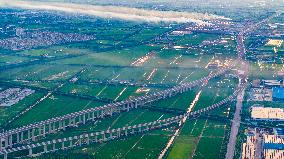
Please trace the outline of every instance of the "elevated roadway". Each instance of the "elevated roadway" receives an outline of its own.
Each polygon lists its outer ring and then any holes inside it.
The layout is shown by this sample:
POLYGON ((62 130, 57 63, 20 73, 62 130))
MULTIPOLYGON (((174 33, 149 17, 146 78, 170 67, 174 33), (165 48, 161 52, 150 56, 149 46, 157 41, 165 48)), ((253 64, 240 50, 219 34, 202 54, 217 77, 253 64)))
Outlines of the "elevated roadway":
POLYGON ((144 133, 154 130, 163 128, 171 126, 175 124, 180 124, 183 120, 185 118, 193 117, 201 114, 206 113, 219 107, 235 99, 239 92, 242 92, 245 87, 245 83, 244 83, 238 87, 233 94, 229 96, 221 101, 205 108, 192 112, 186 113, 182 115, 177 116, 161 120, 158 120, 146 123, 114 129, 97 132, 84 133, 82 134, 48 141, 40 142, 35 142, 31 144, 27 144, 22 146, 21 145, 10 148, 3 149, 0 153, 6 159, 7 159, 9 154, 13 154, 19 152, 26 151, 28 152, 28 156, 32 157, 33 156, 37 156, 45 153, 54 152, 60 150, 64 150, 83 146, 88 145, 92 143, 100 143, 116 139, 123 138, 133 135, 144 133), (36 153, 33 151, 36 150, 36 153))

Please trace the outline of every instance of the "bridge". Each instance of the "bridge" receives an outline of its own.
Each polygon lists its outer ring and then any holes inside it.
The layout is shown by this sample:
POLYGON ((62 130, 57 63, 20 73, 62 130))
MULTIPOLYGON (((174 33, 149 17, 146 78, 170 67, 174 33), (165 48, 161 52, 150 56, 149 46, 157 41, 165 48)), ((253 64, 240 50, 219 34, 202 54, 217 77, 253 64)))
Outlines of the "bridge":
POLYGON ((18 146, 16 147, 3 149, 0 152, 0 154, 4 156, 4 159, 8 159, 8 154, 12 154, 21 151, 28 151, 28 156, 32 157, 33 156, 37 156, 45 153, 58 151, 59 150, 64 150, 83 146, 88 145, 92 143, 100 143, 121 138, 124 138, 133 135, 141 134, 146 133, 150 131, 167 127, 180 123, 184 117, 193 117, 212 110, 217 108, 235 99, 238 94, 245 89, 247 83, 242 83, 234 92, 234 93, 221 101, 210 106, 190 113, 187 113, 173 117, 161 120, 158 120, 146 123, 129 126, 108 130, 97 132, 85 133, 78 135, 63 138, 59 139, 46 141, 42 142, 36 142, 22 146, 18 146), (33 153, 33 150, 37 150, 36 153, 33 153))
POLYGON ((84 110, 49 119, 21 127, 6 131, 0 135, 0 152, 5 150, 9 148, 12 148, 16 145, 30 142, 35 141, 41 137, 44 137, 48 134, 55 133, 58 131, 64 131, 68 127, 75 127, 81 124, 85 124, 88 122, 94 121, 98 119, 103 118, 124 112, 127 112, 138 107, 142 107, 146 104, 163 99, 169 98, 178 94, 181 94, 190 90, 195 87, 207 82, 211 79, 226 73, 229 69, 223 68, 213 73, 209 74, 209 75, 198 80, 194 81, 190 83, 185 83, 162 91, 156 92, 152 94, 138 97, 114 103, 108 104, 98 107, 84 110))

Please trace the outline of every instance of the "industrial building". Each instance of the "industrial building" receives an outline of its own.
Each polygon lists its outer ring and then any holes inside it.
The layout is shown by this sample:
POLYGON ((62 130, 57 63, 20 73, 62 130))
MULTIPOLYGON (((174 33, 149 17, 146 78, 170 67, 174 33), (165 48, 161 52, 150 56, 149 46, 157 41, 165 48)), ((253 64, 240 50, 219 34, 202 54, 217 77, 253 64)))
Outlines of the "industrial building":
POLYGON ((243 143, 242 148, 242 159, 255 159, 255 147, 256 137, 254 136, 247 136, 247 142, 245 143, 243 143))
POLYGON ((262 131, 257 132, 256 130, 246 134, 247 135, 246 142, 242 144, 242 151, 241 158, 244 159, 256 159, 260 158, 267 159, 284 159, 284 137, 283 135, 273 134, 265 134, 268 132, 262 131))
POLYGON ((284 88, 282 87, 274 87, 272 90, 272 95, 273 101, 284 101, 284 88))
POLYGON ((280 121, 284 121, 284 109, 282 108, 275 108, 259 106, 259 105, 257 106, 252 106, 251 109, 251 118, 255 120, 263 120, 280 121))
POLYGON ((283 86, 283 80, 262 80, 261 85, 267 88, 272 88, 279 87, 283 86))
POLYGON ((263 148, 264 154, 263 152, 264 159, 284 159, 284 136, 276 135, 263 135, 263 148))

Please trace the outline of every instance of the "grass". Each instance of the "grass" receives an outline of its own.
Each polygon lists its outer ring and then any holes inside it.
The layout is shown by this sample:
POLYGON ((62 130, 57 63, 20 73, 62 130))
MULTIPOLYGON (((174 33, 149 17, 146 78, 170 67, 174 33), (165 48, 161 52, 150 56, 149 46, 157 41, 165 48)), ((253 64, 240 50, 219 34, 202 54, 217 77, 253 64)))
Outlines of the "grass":
POLYGON ((186 136, 182 135, 184 136, 180 136, 175 139, 175 143, 174 143, 173 147, 169 153, 167 157, 167 159, 184 159, 191 158, 192 152, 196 148, 197 140, 195 137, 186 136))
POLYGON ((195 96, 196 92, 196 90, 192 90, 194 91, 189 91, 184 93, 183 95, 179 94, 175 96, 174 97, 159 101, 152 103, 153 106, 157 107, 168 108, 172 108, 186 111, 187 109, 190 105, 195 96))
POLYGON ((200 140, 196 150, 195 155, 193 158, 194 159, 205 159, 203 158, 209 159, 213 159, 220 158, 219 153, 220 153, 220 149, 222 144, 222 138, 216 138, 202 137, 200 140))
MULTIPOLYGON (((220 119, 220 121, 205 117, 203 118, 191 119, 187 120, 182 129, 180 133, 176 138, 167 155, 167 158, 178 158, 182 159, 195 158, 199 159, 200 158, 212 159, 219 158, 223 158, 223 150, 227 143, 223 140, 227 135, 228 131, 227 130, 229 126, 229 119, 228 121, 220 119)), ((197 110, 217 102, 225 98, 232 93, 232 87, 236 86, 236 81, 232 79, 228 80, 213 79, 213 80, 209 82, 208 86, 204 87, 199 100, 196 105, 194 109, 197 110), (212 96, 213 92, 215 92, 215 96, 212 96), (218 88, 213 90, 212 88, 218 88), (218 90, 219 88, 222 92, 218 90)), ((211 115, 218 116, 230 119, 232 116, 223 114, 228 111, 226 107, 224 108, 221 107, 213 111, 211 115)))
POLYGON ((45 158, 60 158, 60 156, 64 158, 81 158, 79 157, 88 158, 102 158, 106 159, 121 158, 125 158, 130 159, 139 157, 140 158, 147 158, 152 159, 157 158, 157 154, 159 154, 159 153, 168 139, 168 136, 158 135, 157 135, 153 133, 149 133, 151 134, 133 136, 126 139, 124 139, 112 141, 98 145, 91 145, 84 148, 79 148, 72 150, 67 153, 62 152, 58 152, 54 154, 51 155, 47 154, 37 158, 40 158, 38 159, 45 158))
POLYGON ((76 98, 59 95, 51 95, 51 96, 44 100, 22 116, 11 124, 12 127, 20 126, 29 124, 35 122, 48 119, 54 117, 60 116, 66 114, 88 108, 104 105, 104 103, 76 98))
POLYGON ((30 61, 32 59, 30 59, 26 57, 15 56, 7 55, 0 55, 0 66, 3 66, 12 64, 16 64, 18 63, 30 61))
MULTIPOLYGON (((142 83, 153 83, 171 85, 181 82, 190 82, 208 75, 210 71, 204 68, 213 57, 222 59, 235 56, 235 42, 229 41, 227 49, 224 45, 211 46, 201 49, 192 48, 185 50, 164 49, 166 45, 155 43, 151 45, 141 45, 142 40, 147 42, 169 29, 162 24, 149 24, 128 22, 117 20, 107 20, 83 16, 62 16, 39 12, 37 15, 46 23, 36 24, 37 17, 29 15, 26 20, 16 17, 17 14, 9 14, 7 18, 0 15, 2 24, 10 24, 31 30, 35 29, 66 33, 78 33, 94 35, 96 40, 80 43, 71 43, 22 51, 7 55, 1 55, 0 66, 20 62, 34 59, 47 60, 47 62, 38 64, 29 64, 0 72, 0 80, 11 84, 34 88, 52 90, 65 82, 65 85, 57 91, 80 96, 96 96, 111 99, 115 99, 122 90, 126 89, 117 100, 123 100, 133 96, 140 96, 146 93, 134 93, 140 87, 100 83, 111 79, 142 83), (129 67, 135 61, 153 51, 155 55, 138 67, 129 67), (67 81, 85 66, 87 71, 77 75, 78 80, 75 84, 67 81), (146 79, 155 67, 157 71, 151 79, 146 79), (63 72, 67 72, 61 76, 55 76, 63 72), (41 16, 46 14, 50 16, 41 16), (225 53, 220 55, 216 53, 225 53)), ((157 158, 172 133, 172 129, 167 129, 150 132, 149 134, 133 136, 129 138, 105 143, 92 145, 82 148, 48 154, 37 158, 157 158)), ((189 158, 193 155, 197 158, 201 158, 206 155, 210 158, 219 158, 218 153, 224 144, 222 140, 226 134, 225 130, 228 123, 217 121, 204 117, 190 119, 185 124, 169 152, 168 158, 189 158), (214 148, 209 147, 216 144, 214 148)), ((168 109, 185 111, 193 100, 198 89, 195 89, 186 93, 162 101, 151 103, 150 106, 163 108, 159 110, 141 108, 117 115, 100 121, 75 128, 70 128, 66 131, 50 135, 40 141, 65 137, 78 134, 115 128, 172 117, 174 113, 169 114, 162 110, 168 109)), ((54 94, 48 98, 44 100, 11 124, 10 127, 16 127, 77 111, 106 104, 100 102, 63 95, 54 94)), ((208 87, 205 87, 194 110, 200 109, 217 102, 231 94, 235 84, 235 80, 228 81, 219 79, 215 79, 209 82, 208 87)), ((205 40, 215 40, 227 35, 199 33, 195 33, 181 37, 171 37, 175 45, 197 46, 205 40)), ((42 97, 44 93, 38 93, 26 98, 13 107, 0 111, 2 123, 8 118, 42 97)), ((212 115, 227 117, 224 113, 229 110, 221 108, 213 111, 212 115)), ((165 88, 148 87, 151 93, 165 88)), ((0 35, 2 39, 14 35, 14 32, 7 35, 0 35)))
POLYGON ((19 80, 38 81, 43 80, 52 81, 65 80, 69 78, 76 73, 81 69, 81 67, 65 66, 56 66, 40 64, 41 65, 34 65, 25 67, 17 68, 1 72, 0 77, 1 79, 6 80, 15 80, 15 79, 19 80))
POLYGON ((39 99, 44 96, 44 94, 39 92, 34 93, 26 97, 22 100, 17 103, 17 104, 10 106, 12 107, 6 108, 1 108, 0 111, 0 117, 1 115, 0 121, 0 125, 2 125, 8 120, 15 116, 15 115, 19 113, 26 108, 34 103, 39 99))

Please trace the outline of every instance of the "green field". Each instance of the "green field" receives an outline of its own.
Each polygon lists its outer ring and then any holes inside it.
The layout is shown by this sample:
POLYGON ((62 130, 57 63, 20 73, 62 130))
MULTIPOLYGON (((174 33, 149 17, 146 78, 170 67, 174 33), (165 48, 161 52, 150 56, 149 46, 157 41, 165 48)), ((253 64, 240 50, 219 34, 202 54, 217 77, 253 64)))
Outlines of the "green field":
MULTIPOLYGON (((0 33, 0 39, 23 37, 25 35, 16 35, 16 30, 23 27, 27 32, 46 31, 65 34, 72 33, 95 36, 94 40, 74 42, 67 42, 21 50, 0 49, 0 92, 8 88, 30 88, 36 92, 10 107, 0 109, 0 121, 1 129, 11 129, 90 108, 98 107, 107 104, 149 94, 167 89, 180 84, 187 83, 203 78, 219 68, 207 68, 208 63, 218 60, 222 62, 236 57, 236 43, 233 34, 208 33, 200 31, 181 36, 174 36, 171 32, 183 26, 181 24, 126 22, 122 20, 109 19, 80 15, 68 15, 57 13, 34 11, 36 14, 24 10, 2 9, 6 17, 0 14, 0 27, 8 31, 4 34, 0 33), (9 123, 6 122, 19 113, 23 114, 9 123), (213 45, 213 41, 221 41, 226 40, 213 45), (27 111, 23 111, 30 106, 34 107, 27 111), (185 47, 178 50, 175 46, 185 47), (11 28, 7 27, 10 23, 11 28)), ((128 126, 169 118, 185 113, 200 91, 200 95, 192 111, 205 108, 231 95, 237 86, 238 80, 226 74, 199 85, 187 92, 165 99, 153 102, 128 112, 124 112, 82 125, 47 135, 35 142, 40 142, 83 134, 128 126)), ((227 143, 228 133, 235 103, 231 102, 210 112, 187 120, 181 127, 180 132, 167 152, 165 158, 174 159, 186 159, 190 158, 199 159, 212 159, 224 157, 224 148, 227 143)), ((39 159, 48 158, 96 158, 100 159, 127 158, 131 159, 142 158, 152 159, 157 158, 179 125, 175 124, 166 128, 103 143, 99 143, 64 151, 59 151, 34 157, 39 159)), ((256 63, 251 62, 252 73, 250 77, 269 77, 269 70, 261 70, 256 63)), ((183 29, 195 24, 188 23, 183 29)))

